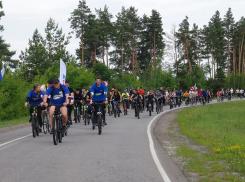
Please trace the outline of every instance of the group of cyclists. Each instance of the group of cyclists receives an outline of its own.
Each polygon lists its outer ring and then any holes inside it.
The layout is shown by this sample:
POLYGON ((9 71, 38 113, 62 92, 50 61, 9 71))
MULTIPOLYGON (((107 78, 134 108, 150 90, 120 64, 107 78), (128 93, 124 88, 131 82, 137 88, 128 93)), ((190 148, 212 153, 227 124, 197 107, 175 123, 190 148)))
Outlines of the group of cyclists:
MULTIPOLYGON (((110 116, 113 112, 115 117, 120 115, 123 109, 125 116, 130 108, 134 110, 135 117, 139 117, 139 113, 146 110, 150 114, 156 109, 157 114, 163 111, 163 106, 169 105, 171 110, 174 107, 179 106, 183 103, 187 104, 208 103, 213 99, 213 92, 208 90, 203 89, 197 90, 191 87, 189 91, 185 91, 175 89, 171 90, 160 87, 154 92, 151 88, 147 91, 141 87, 134 88, 127 87, 122 94, 117 87, 113 88, 108 92, 107 86, 101 82, 101 78, 97 77, 95 83, 89 86, 89 90, 84 88, 86 87, 78 88, 74 91, 70 86, 68 80, 65 81, 65 85, 61 84, 58 78, 51 80, 49 80, 47 85, 34 84, 33 89, 28 94, 26 98, 25 106, 30 106, 30 118, 29 122, 33 122, 33 113, 35 113, 37 122, 39 127, 37 132, 42 132, 44 115, 48 113, 49 119, 50 134, 54 133, 53 124, 54 114, 58 111, 62 118, 62 125, 61 132, 67 132, 67 130, 72 124, 72 111, 74 107, 74 117, 75 123, 80 121, 79 117, 83 116, 84 121, 88 124, 91 119, 93 130, 97 125, 99 129, 99 135, 101 132, 101 126, 107 125, 106 119, 105 115, 107 111, 110 116), (108 105, 108 111, 106 109, 106 105, 108 105)), ((231 99, 233 95, 233 88, 226 90, 222 89, 216 93, 218 101, 226 97, 231 99)), ((243 98, 244 93, 244 89, 236 90, 237 97, 243 98)))

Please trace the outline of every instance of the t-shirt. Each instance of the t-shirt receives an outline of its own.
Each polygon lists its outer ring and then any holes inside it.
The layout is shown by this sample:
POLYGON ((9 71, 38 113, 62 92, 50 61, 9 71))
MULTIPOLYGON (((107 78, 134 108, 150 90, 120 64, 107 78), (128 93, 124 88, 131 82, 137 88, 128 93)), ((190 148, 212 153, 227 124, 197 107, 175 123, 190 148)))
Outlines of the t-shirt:
POLYGON ((101 83, 100 87, 97 86, 97 83, 96 83, 94 84, 93 84, 90 90, 90 92, 93 92, 94 94, 92 101, 94 102, 99 101, 105 101, 105 97, 104 92, 108 92, 108 90, 105 84, 101 83))
POLYGON ((71 95, 71 93, 74 93, 74 90, 70 87, 68 87, 68 89, 70 93, 69 95, 71 95))
POLYGON ((119 91, 117 92, 114 91, 114 93, 113 97, 114 101, 120 101, 120 98, 119 91))
POLYGON ((35 90, 32 90, 28 93, 27 98, 29 97, 30 99, 29 100, 29 104, 32 105, 38 105, 43 101, 43 97, 44 95, 42 91, 40 91, 40 97, 38 97, 38 94, 33 91, 35 90))
POLYGON ((162 93, 159 91, 160 92, 155 92, 155 96, 157 99, 160 98, 162 93))
POLYGON ((129 95, 128 93, 125 94, 124 92, 122 95, 123 100, 126 99, 128 99, 129 95))
MULTIPOLYGON (((62 86, 64 90, 64 91, 64 96, 62 91, 61 88, 57 89, 54 88, 54 92, 52 96, 51 96, 51 100, 50 104, 53 105, 53 104, 62 105, 65 101, 66 103, 66 96, 65 96, 66 94, 70 94, 69 90, 68 89, 65 85, 60 84, 60 86, 62 86)), ((52 90, 53 86, 54 87, 53 85, 49 87, 45 93, 45 95, 51 95, 52 90)))
POLYGON ((143 97, 145 92, 144 90, 143 90, 139 90, 138 93, 142 95, 143 97))

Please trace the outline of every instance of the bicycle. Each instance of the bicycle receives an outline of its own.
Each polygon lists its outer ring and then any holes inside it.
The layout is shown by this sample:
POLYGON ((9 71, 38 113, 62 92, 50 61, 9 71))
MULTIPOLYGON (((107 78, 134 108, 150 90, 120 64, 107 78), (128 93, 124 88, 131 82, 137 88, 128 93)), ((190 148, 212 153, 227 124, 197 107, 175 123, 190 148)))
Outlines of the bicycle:
POLYGON ((160 112, 160 108, 159 101, 161 98, 156 98, 156 111, 158 115, 160 112))
POLYGON ((180 107, 181 103, 181 97, 179 95, 177 98, 178 103, 178 107, 180 107))
POLYGON ((177 105, 176 98, 176 97, 173 97, 174 108, 175 106, 175 109, 177 105))
POLYGON ((48 106, 45 110, 44 116, 43 119, 43 130, 44 134, 47 134, 47 132, 50 133, 51 129, 51 127, 49 123, 49 109, 48 106))
MULTIPOLYGON (((82 119, 85 120, 85 102, 82 102, 80 109, 80 114, 82 115, 82 119)), ((85 125, 86 125, 86 124, 85 123, 85 125)))
POLYGON ((152 104, 152 99, 149 99, 148 102, 148 106, 149 116, 151 116, 152 109, 152 105, 151 102, 152 104))
POLYGON ((110 101, 108 104, 108 113, 110 117, 113 113, 112 105, 110 101))
POLYGON ((113 101, 114 109, 114 117, 116 118, 118 114, 118 117, 120 117, 119 105, 119 101, 113 101))
POLYGON ((202 95, 202 100, 204 106, 206 101, 205 96, 204 95, 203 97, 202 95))
MULTIPOLYGON (((81 119, 80 108, 78 104, 81 102, 76 100, 74 102, 74 119, 76 124, 77 122, 80 123, 81 119)), ((86 126, 86 123, 85 124, 86 126)))
POLYGON ((136 116, 137 116, 139 120, 140 118, 139 114, 140 112, 140 104, 138 100, 138 98, 134 98, 136 99, 133 99, 134 107, 136 112, 136 116))
POLYGON ((127 115, 127 99, 124 99, 123 101, 124 115, 127 115))
POLYGON ((30 108, 33 109, 31 121, 32 129, 33 138, 36 138, 34 137, 39 136, 39 126, 37 118, 38 106, 41 106, 39 105, 30 105, 30 108))
MULTIPOLYGON (((55 106, 55 110, 53 116, 53 141, 54 145, 57 145, 58 143, 62 143, 63 132, 62 129, 63 124, 62 119, 62 115, 60 111, 59 105, 53 104, 55 105, 51 105, 51 106, 55 106)), ((67 132, 66 130, 66 134, 67 136, 67 132)))
POLYGON ((85 112, 84 110, 85 113, 84 114, 85 120, 84 118, 85 125, 88 124, 89 126, 90 122, 90 118, 88 112, 88 105, 85 105, 84 108, 85 112))
MULTIPOLYGON (((93 104, 98 106, 98 110, 96 115, 94 119, 94 121, 97 121, 98 130, 98 134, 101 135, 102 131, 103 121, 102 123, 103 117, 102 111, 103 103, 93 102, 95 103, 93 104)), ((93 126, 93 131, 95 128, 95 126, 93 126)))

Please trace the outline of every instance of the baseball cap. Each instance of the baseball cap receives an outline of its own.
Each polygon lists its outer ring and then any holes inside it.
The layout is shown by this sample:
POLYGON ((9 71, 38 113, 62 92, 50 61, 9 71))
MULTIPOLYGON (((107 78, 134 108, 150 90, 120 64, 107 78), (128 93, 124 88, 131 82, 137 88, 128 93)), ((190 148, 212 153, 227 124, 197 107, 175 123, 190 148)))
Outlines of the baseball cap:
POLYGON ((54 78, 56 79, 53 79, 53 84, 58 83, 60 82, 58 78, 54 78))

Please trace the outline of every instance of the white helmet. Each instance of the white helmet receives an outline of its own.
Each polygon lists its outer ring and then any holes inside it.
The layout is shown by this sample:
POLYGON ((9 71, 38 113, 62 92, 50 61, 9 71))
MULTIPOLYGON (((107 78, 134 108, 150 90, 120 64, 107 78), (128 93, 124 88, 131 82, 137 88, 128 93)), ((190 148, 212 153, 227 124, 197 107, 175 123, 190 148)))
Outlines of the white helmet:
POLYGON ((43 86, 42 84, 40 88, 43 93, 47 92, 46 91, 46 85, 43 84, 43 86))

